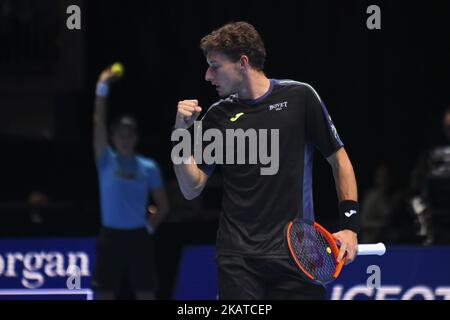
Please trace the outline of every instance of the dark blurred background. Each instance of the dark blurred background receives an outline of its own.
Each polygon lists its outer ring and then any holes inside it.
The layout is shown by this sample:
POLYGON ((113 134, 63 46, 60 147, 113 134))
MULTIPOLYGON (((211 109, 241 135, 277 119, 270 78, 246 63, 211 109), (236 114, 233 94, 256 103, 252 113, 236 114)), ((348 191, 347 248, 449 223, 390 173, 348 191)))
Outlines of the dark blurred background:
MULTIPOLYGON (((170 135, 178 100, 197 98, 204 109, 217 100, 215 89, 203 80, 207 65, 199 47, 200 38, 226 22, 244 20, 253 23, 264 39, 268 55, 265 71, 270 78, 288 78, 309 83, 316 89, 327 106, 354 165, 358 183, 361 202, 375 185, 380 166, 388 168, 389 195, 396 195, 389 219, 401 236, 390 238, 393 243, 424 243, 424 235, 420 235, 420 223, 409 205, 412 175, 417 162, 423 152, 445 142, 442 127, 442 116, 445 108, 450 105, 450 5, 443 1, 412 2, 402 1, 278 1, 267 3, 259 1, 132 1, 0 0, 0 141, 1 145, 0 192, 1 236, 97 235, 100 220, 97 178, 92 149, 92 118, 95 84, 101 70, 116 61, 124 62, 126 75, 113 89, 109 118, 124 112, 136 113, 141 123, 140 152, 155 159, 161 165, 171 201, 172 211, 158 233, 160 243, 214 243, 220 204, 220 175, 199 201, 187 202, 182 199, 175 181, 170 159, 170 135), (72 4, 80 5, 82 15, 82 30, 68 30, 66 8, 72 4), (381 8, 381 30, 368 30, 366 8, 373 3, 381 8)), ((315 167, 315 205, 317 218, 334 231, 338 227, 337 202, 330 166, 318 155, 315 167)))

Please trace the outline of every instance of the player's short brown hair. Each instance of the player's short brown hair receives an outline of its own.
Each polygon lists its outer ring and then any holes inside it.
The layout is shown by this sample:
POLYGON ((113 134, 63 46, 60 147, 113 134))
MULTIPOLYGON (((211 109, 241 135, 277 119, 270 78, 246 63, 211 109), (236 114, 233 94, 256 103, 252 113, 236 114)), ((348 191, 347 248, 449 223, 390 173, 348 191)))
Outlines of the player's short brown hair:
POLYGON ((213 51, 225 54, 233 61, 239 61, 242 55, 246 55, 249 59, 249 64, 255 69, 259 71, 263 70, 266 57, 266 52, 264 44, 260 35, 252 25, 246 22, 232 22, 225 25, 220 28, 215 30, 201 39, 200 46, 205 56, 210 52, 213 51))

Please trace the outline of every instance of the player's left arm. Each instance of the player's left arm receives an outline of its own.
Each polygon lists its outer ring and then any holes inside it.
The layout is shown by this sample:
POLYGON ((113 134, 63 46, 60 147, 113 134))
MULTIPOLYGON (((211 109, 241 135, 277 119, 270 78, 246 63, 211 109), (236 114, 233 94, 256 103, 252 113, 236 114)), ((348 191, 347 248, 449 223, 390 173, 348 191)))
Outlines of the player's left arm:
POLYGON ((342 230, 333 234, 340 243, 340 251, 338 257, 339 262, 344 256, 345 252, 347 252, 347 259, 346 264, 352 262, 356 257, 358 245, 357 238, 357 234, 359 226, 359 216, 357 186, 355 175, 352 164, 347 153, 343 147, 326 159, 331 165, 336 186, 337 193, 340 203, 339 207, 341 218, 342 230))

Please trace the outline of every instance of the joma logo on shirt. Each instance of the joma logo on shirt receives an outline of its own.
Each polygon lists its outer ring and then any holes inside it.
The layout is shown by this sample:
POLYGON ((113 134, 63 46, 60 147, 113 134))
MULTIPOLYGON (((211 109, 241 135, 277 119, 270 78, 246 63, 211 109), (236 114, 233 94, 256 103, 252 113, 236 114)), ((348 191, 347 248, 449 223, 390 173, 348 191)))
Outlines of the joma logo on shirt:
POLYGON ((271 111, 273 110, 278 111, 282 110, 287 107, 288 102, 286 100, 285 102, 277 103, 269 106, 269 110, 271 111))
POLYGON ((233 122, 237 121, 240 117, 244 115, 245 114, 241 112, 241 113, 236 114, 234 117, 230 118, 230 121, 233 122))

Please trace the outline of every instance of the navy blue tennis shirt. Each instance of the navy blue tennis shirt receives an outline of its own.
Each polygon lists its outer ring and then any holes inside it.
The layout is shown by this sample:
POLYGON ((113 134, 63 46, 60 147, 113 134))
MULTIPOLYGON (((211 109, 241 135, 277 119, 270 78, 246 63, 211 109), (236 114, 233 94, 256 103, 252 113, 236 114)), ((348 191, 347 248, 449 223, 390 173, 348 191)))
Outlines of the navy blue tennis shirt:
MULTIPOLYGON (((203 132, 212 128, 220 130, 225 137, 225 129, 254 129, 279 130, 279 168, 275 175, 261 175, 261 168, 265 166, 260 163, 247 163, 202 164, 198 167, 210 176, 216 167, 220 165, 223 178, 223 188, 222 207, 217 238, 217 255, 236 255, 254 257, 285 257, 289 252, 285 238, 285 233, 288 222, 298 217, 313 220, 312 166, 314 148, 318 149, 323 156, 327 158, 341 148, 343 144, 325 106, 317 93, 310 85, 290 80, 279 80, 271 79, 268 93, 255 100, 241 100, 235 94, 212 105, 201 120, 203 132)), ((248 159, 249 145, 246 145, 246 158, 248 159)))

